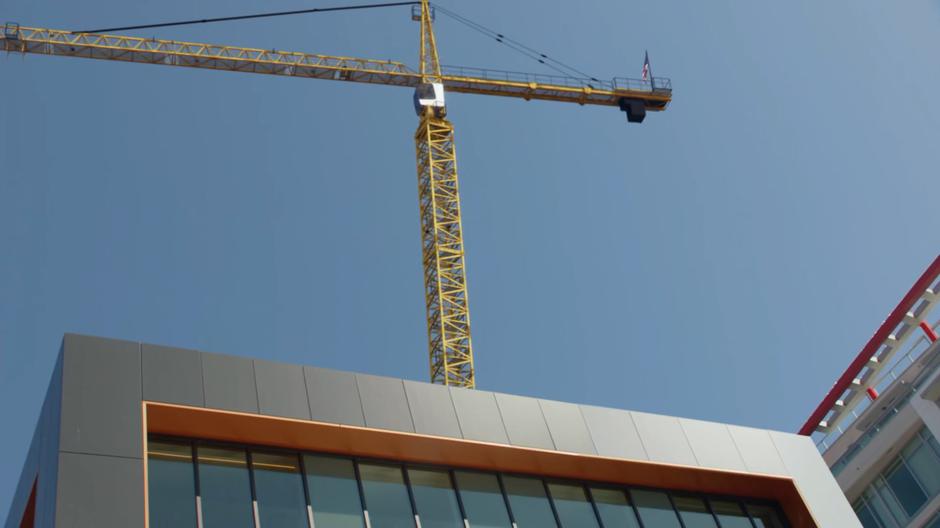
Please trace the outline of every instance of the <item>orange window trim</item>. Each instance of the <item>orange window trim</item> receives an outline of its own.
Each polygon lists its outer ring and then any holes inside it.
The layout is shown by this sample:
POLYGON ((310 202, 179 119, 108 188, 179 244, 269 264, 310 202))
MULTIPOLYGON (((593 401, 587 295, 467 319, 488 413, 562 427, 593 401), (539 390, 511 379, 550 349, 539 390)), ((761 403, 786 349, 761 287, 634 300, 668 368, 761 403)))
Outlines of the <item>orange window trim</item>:
POLYGON ((774 500, 780 504, 794 528, 813 528, 817 526, 791 478, 786 476, 758 474, 570 453, 352 426, 151 402, 144 402, 144 418, 147 433, 354 456, 451 467, 536 475, 545 477, 657 488, 774 500))

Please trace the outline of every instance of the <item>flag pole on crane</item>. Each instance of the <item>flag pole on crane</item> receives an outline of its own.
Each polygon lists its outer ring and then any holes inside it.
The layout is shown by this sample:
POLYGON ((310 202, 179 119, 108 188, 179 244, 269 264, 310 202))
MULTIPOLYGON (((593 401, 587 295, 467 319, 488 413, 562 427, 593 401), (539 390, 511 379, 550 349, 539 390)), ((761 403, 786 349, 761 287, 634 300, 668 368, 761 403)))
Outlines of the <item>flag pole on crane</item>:
POLYGON ((651 90, 653 87, 653 78, 648 51, 648 49, 645 53, 645 58, 642 70, 642 80, 650 82, 651 90))

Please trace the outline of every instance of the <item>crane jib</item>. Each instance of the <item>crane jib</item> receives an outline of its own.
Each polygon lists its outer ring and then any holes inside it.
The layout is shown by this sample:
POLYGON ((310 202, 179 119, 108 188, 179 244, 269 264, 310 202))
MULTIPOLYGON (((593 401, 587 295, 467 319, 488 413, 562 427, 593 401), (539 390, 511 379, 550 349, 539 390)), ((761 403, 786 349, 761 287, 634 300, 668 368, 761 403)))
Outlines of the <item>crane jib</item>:
MULTIPOLYGON (((6 24, 1 40, 5 51, 210 69, 388 85, 414 88, 421 84, 421 74, 399 62, 324 55, 124 36, 78 33, 6 24)), ((448 92, 477 94, 602 106, 623 107, 626 99, 628 106, 649 111, 663 111, 671 101, 672 89, 668 79, 657 77, 654 82, 620 78, 602 82, 586 79, 472 68, 442 66, 442 83, 448 92)))

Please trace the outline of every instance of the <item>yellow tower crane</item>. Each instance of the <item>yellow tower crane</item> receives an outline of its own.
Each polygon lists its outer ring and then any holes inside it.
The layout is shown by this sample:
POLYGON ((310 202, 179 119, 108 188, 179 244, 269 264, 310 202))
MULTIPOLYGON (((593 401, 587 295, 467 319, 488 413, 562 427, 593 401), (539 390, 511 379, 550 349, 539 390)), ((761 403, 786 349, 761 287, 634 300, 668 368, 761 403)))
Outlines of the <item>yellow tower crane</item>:
POLYGON ((5 51, 254 73, 410 87, 415 89, 414 104, 420 121, 415 135, 430 369, 431 382, 473 388, 475 384, 464 249, 453 126, 446 118, 445 91, 616 107, 626 112, 629 122, 642 122, 647 111, 662 111, 670 104, 672 92, 670 80, 662 78, 643 80, 616 78, 610 81, 465 68, 444 69, 440 64, 433 27, 433 12, 428 0, 414 3, 412 18, 420 23, 420 64, 417 72, 398 62, 249 48, 28 27, 7 23, 0 41, 5 51))

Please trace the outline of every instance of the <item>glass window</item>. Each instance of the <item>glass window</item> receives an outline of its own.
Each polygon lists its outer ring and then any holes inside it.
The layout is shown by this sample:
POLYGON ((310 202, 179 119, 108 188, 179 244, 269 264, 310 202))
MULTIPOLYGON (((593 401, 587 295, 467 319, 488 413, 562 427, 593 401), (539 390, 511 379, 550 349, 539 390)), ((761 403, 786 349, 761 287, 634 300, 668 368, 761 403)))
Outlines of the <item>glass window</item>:
POLYGON ((218 448, 199 446, 197 452, 203 522, 204 528, 253 528, 253 511, 249 476, 245 451, 236 449, 218 448))
POLYGON ((714 518, 709 510, 703 499, 697 497, 681 496, 674 496, 673 501, 680 514, 683 523, 686 528, 718 528, 714 518))
POLYGON ((453 489, 449 473, 442 470, 428 470, 408 469, 409 478, 422 528, 463 528, 463 521, 458 504, 456 494, 453 489))
POLYGON ((621 490, 598 488, 591 488, 591 494, 605 528, 639 528, 639 524, 634 510, 625 493, 621 490))
POLYGON ((261 527, 292 528, 307 528, 307 512, 298 455, 292 455, 252 452, 252 467, 254 472, 255 488, 261 527))
POLYGON ((709 500, 712 510, 719 521, 721 528, 753 528, 748 516, 743 510, 738 502, 723 500, 709 500))
POLYGON ((632 497, 636 506, 645 528, 681 528, 677 515, 666 493, 653 491, 641 490, 631 490, 632 497))
POLYGON ((148 445, 149 526, 153 528, 191 528, 196 526, 196 502, 195 483, 191 445, 187 443, 151 442, 148 445))
POLYGON ((940 456, 940 443, 928 430, 927 432, 925 427, 924 434, 927 438, 927 442, 933 449, 938 456, 940 456))
POLYGON ((304 462, 315 526, 333 528, 365 528, 358 485, 352 460, 324 456, 304 455, 304 462))
POLYGON ((914 515, 927 500, 926 495, 904 463, 899 459, 885 474, 885 479, 894 494, 908 515, 914 515))
POLYGON ((540 479, 508 476, 503 479, 515 523, 518 528, 540 528, 557 527, 551 507, 545 492, 544 484, 540 479))
POLYGON ((784 524, 777 512, 776 508, 768 505, 758 504, 752 504, 750 503, 746 505, 747 511, 749 513, 757 528, 785 528, 784 524))
POLYGON ((549 483, 548 487, 561 525, 565 528, 584 528, 599 527, 594 509, 590 503, 584 488, 578 485, 573 485, 549 483))
POLYGON ((505 502, 496 476, 492 474, 456 471, 455 476, 461 499, 471 528, 510 528, 511 524, 505 502))
POLYGON ((881 524, 877 520, 875 516, 864 502, 862 502, 855 506, 855 512, 864 528, 882 528, 881 524))
POLYGON ((409 494, 404 482, 402 469, 398 466, 373 464, 359 464, 359 469, 366 506, 372 528, 415 528, 415 521, 410 502, 409 494))
POLYGON ((869 506, 878 519, 886 526, 893 528, 901 526, 901 518, 906 525, 907 520, 906 516, 897 501, 886 487, 881 478, 877 478, 873 486, 866 490, 865 497, 869 506), (888 501, 884 500, 886 496, 888 501))
POLYGON ((926 528, 940 528, 940 514, 939 514, 933 518, 925 527, 926 528))
POLYGON ((903 455, 908 465, 915 476, 930 497, 934 496, 940 492, 940 458, 928 444, 922 442, 919 438, 915 438, 915 440, 908 444, 903 451, 903 455))
MULTIPOLYGON (((418 528, 636 528, 787 528, 786 519, 774 501, 728 497, 714 498, 685 491, 616 488, 612 485, 590 486, 587 482, 548 480, 532 476, 510 475, 432 467, 412 467, 401 462, 383 461, 358 462, 352 458, 321 454, 222 446, 199 440, 167 440, 152 438, 147 449, 150 526, 157 528, 418 528)), ((925 482, 936 477, 929 439, 922 431, 912 444, 906 446, 894 465, 875 479, 853 506, 866 528, 900 528, 910 517, 910 504, 901 502, 894 494, 924 489, 918 480, 923 472, 925 482)))

